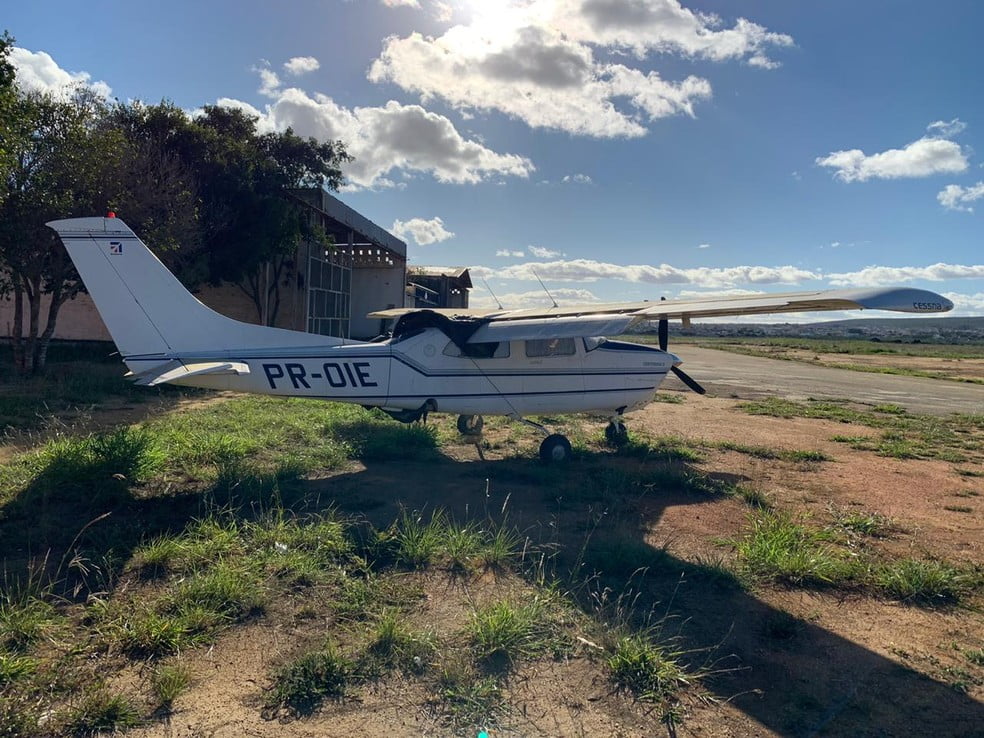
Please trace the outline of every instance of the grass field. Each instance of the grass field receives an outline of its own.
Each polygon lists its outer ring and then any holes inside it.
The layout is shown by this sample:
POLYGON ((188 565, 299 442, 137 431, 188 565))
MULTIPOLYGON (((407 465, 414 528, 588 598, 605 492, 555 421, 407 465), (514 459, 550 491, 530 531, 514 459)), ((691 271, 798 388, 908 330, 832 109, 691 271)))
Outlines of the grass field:
MULTIPOLYGON (((836 339, 748 337, 709 337, 675 336, 673 342, 752 356, 801 362, 865 372, 915 376, 979 384, 984 384, 984 344, 970 344, 900 343, 854 339, 836 339)), ((656 335, 642 334, 624 337, 630 340, 646 343, 657 343, 656 335)))
POLYGON ((116 394, 107 383, 80 395, 89 410, 78 416, 70 400, 56 423, 37 408, 73 372, 62 367, 17 391, 25 411, 11 414, 20 447, 0 467, 0 564, 6 574, 0 604, 0 736, 92 735, 114 731, 154 735, 226 727, 239 734, 274 735, 391 735, 396 724, 413 734, 636 735, 675 731, 680 724, 708 733, 788 735, 822 721, 828 734, 849 735, 860 725, 905 729, 926 710, 943 711, 953 730, 980 724, 983 570, 979 561, 918 543, 928 537, 913 522, 859 505, 805 506, 793 491, 831 480, 848 460, 906 465, 912 475, 946 464, 952 488, 968 492, 945 513, 965 522, 980 513, 975 490, 984 424, 974 418, 927 428, 925 419, 888 407, 861 412, 844 403, 741 403, 690 399, 650 407, 647 419, 712 411, 731 420, 733 434, 693 437, 648 432, 637 422, 631 444, 608 449, 596 418, 542 418, 573 438, 575 459, 558 469, 534 462, 536 434, 500 419, 487 418, 483 462, 454 429, 454 418, 437 416, 427 425, 404 426, 359 407, 261 397, 154 395, 135 421, 113 422, 113 408, 134 404, 133 388, 116 394), (817 445, 779 430, 771 443, 753 437, 743 424, 837 423, 892 435, 817 445), (842 634, 840 619, 861 620, 860 612, 905 624, 912 638, 892 635, 876 650, 842 634))

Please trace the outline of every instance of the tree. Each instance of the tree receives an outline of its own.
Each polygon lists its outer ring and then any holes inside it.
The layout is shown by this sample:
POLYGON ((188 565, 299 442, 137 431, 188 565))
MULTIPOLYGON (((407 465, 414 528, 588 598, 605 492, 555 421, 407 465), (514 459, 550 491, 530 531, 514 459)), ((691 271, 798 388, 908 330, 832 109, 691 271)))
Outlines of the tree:
POLYGON ((188 286, 226 281, 238 284, 270 325, 276 320, 281 284, 295 274, 293 259, 302 238, 326 245, 331 241, 307 216, 306 209, 290 194, 294 188, 317 186, 335 189, 342 183, 340 164, 349 158, 340 143, 301 138, 290 132, 258 134, 256 118, 238 110, 209 106, 195 119, 165 100, 158 105, 124 104, 109 105, 82 87, 67 99, 17 90, 9 53, 14 40, 6 33, 0 39, 0 239, 0 295, 12 294, 14 302, 13 338, 15 363, 24 374, 42 370, 61 305, 84 289, 61 242, 43 224, 50 220, 117 210, 188 286), (44 295, 51 296, 46 322, 41 327, 41 302, 44 295))
POLYGON ((309 219, 305 208, 290 193, 299 187, 321 187, 335 191, 343 181, 340 165, 349 159, 341 143, 298 137, 291 129, 277 133, 257 134, 256 118, 239 109, 208 106, 194 122, 204 133, 205 147, 201 181, 204 245, 208 260, 209 281, 214 285, 223 281, 236 283, 252 301, 260 319, 272 326, 276 320, 280 303, 280 288, 296 274, 295 260, 298 243, 305 240, 329 247, 331 242, 322 229, 309 219))
POLYGON ((80 89, 67 101, 42 93, 16 93, 12 106, 15 133, 5 140, 6 163, 0 198, 0 265, 14 299, 13 345, 15 365, 25 375, 42 370, 61 306, 81 289, 81 284, 64 247, 52 231, 43 225, 47 220, 103 212, 116 185, 113 173, 119 169, 120 139, 116 131, 98 126, 106 105, 86 89, 80 89), (41 302, 44 294, 51 295, 45 327, 41 327, 41 302), (28 323, 26 336, 23 329, 25 309, 28 323))
POLYGON ((116 209, 188 287, 226 282, 237 284, 252 301, 259 319, 274 324, 280 303, 280 288, 296 274, 295 256, 299 242, 305 240, 328 246, 331 240, 307 216, 306 210, 290 193, 298 187, 338 188, 342 181, 340 164, 349 159, 341 144, 297 137, 292 131, 258 134, 256 118, 238 109, 208 106, 194 119, 166 101, 156 105, 120 105, 110 112, 110 123, 120 129, 127 141, 130 169, 123 178, 125 189, 116 209))

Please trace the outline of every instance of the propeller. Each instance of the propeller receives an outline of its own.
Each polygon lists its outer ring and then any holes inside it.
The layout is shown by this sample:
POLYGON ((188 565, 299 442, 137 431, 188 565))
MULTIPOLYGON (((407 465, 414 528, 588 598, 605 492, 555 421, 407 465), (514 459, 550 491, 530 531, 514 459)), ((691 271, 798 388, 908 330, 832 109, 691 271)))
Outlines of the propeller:
MULTIPOLYGON (((693 391, 702 395, 707 391, 697 382, 682 370, 674 366, 670 369, 679 379, 693 391)), ((668 321, 665 317, 658 321, 658 340, 660 349, 666 352, 668 344, 668 321)))

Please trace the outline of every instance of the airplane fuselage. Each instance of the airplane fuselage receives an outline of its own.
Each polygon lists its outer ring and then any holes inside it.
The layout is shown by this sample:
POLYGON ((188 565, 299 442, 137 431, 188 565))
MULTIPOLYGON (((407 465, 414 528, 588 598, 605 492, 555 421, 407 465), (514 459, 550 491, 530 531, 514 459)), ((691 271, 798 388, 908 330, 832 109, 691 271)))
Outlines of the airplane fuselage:
MULTIPOLYGON (((350 343, 336 346, 220 351, 173 357, 182 361, 227 360, 248 365, 249 373, 193 376, 174 380, 175 384, 263 394, 306 397, 380 407, 390 410, 415 410, 428 403, 431 410, 450 413, 518 416, 558 412, 608 411, 648 403, 677 357, 651 346, 615 341, 575 338, 466 345, 464 354, 439 328, 428 329, 382 343, 350 343)), ((136 374, 161 358, 128 357, 124 360, 136 374)))

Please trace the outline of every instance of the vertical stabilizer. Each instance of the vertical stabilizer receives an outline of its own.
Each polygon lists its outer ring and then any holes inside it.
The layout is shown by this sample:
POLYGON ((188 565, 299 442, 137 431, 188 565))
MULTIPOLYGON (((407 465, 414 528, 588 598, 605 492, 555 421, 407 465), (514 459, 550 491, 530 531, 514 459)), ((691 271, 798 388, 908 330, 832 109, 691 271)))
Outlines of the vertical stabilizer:
POLYGON ((239 322, 215 312, 196 299, 119 218, 88 217, 53 221, 46 224, 59 234, 102 318, 124 358, 135 355, 168 357, 258 348, 338 345, 345 340, 239 322))

